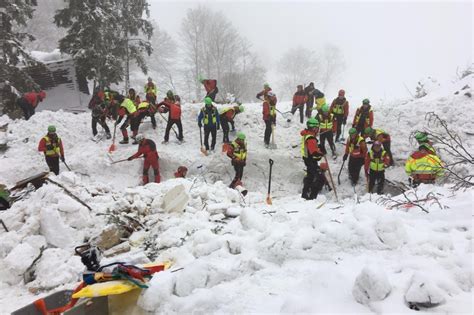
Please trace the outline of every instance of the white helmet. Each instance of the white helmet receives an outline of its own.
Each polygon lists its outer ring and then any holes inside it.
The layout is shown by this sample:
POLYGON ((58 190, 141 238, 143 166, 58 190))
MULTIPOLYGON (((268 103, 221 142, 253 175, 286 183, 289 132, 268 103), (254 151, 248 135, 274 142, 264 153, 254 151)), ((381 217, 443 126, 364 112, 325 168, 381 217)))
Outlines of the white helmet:
POLYGON ((137 134, 135 138, 136 141, 139 142, 143 140, 144 138, 143 134, 137 134))

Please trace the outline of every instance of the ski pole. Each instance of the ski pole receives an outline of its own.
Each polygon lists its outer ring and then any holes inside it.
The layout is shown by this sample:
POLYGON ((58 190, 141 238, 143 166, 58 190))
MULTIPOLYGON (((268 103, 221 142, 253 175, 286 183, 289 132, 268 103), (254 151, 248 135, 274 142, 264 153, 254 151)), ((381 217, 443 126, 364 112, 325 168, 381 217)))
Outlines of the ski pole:
POLYGON ((340 177, 345 164, 345 160, 344 160, 341 166, 340 170, 338 174, 338 185, 339 185, 341 184, 340 177))
POLYGON ((274 161, 271 159, 269 159, 270 170, 269 171, 268 191, 267 198, 266 197, 266 202, 268 205, 272 205, 272 201, 270 193, 271 193, 271 182, 272 172, 272 168, 274 161))
POLYGON ((328 172, 332 187, 333 188, 337 203, 338 202, 339 202, 336 189, 329 166, 329 164, 327 160, 326 155, 324 155, 324 159, 326 164, 327 164, 328 168, 328 172))

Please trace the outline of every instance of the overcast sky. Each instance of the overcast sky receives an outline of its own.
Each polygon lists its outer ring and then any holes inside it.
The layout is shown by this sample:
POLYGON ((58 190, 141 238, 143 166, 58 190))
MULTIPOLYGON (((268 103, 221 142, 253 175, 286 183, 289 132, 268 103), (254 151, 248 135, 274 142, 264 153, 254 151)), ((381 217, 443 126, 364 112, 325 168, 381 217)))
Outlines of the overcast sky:
POLYGON ((327 43, 338 45, 343 51, 347 66, 342 79, 330 90, 325 92, 331 100, 339 88, 344 88, 353 101, 359 103, 361 98, 369 97, 375 100, 409 96, 404 84, 413 90, 418 80, 427 76, 432 76, 443 82, 454 78, 457 67, 469 64, 473 59, 473 6, 471 1, 292 1, 173 1, 150 0, 152 16, 160 26, 179 42, 178 32, 186 10, 202 4, 227 16, 240 33, 250 40, 256 53, 260 56, 269 70, 267 81, 271 84, 278 79, 274 70, 275 63, 288 48, 302 46, 315 50, 327 43))

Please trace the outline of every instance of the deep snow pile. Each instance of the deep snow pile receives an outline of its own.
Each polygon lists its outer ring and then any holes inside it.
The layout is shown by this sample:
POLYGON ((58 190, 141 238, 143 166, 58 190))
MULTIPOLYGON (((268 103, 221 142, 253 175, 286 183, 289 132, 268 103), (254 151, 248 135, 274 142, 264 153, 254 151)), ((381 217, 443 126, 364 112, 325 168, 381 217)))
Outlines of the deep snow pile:
MULTIPOLYGON (((161 145, 165 123, 158 115, 156 132, 147 120, 140 129, 158 144, 163 183, 140 186, 141 164, 139 160, 111 165, 106 152, 111 142, 103 141, 96 143, 90 140, 90 114, 41 111, 29 121, 12 121, 0 116, 0 124, 10 123, 6 139, 10 148, 3 154, 0 169, 3 182, 11 186, 15 181, 47 169, 43 157, 35 149, 48 124, 55 124, 65 144, 66 160, 74 172, 64 172, 54 178, 92 207, 92 212, 67 195, 58 186, 47 184, 0 215, 10 232, 0 231, 0 306, 3 312, 11 311, 39 297, 28 291, 44 294, 51 290, 74 286, 83 268, 79 258, 73 255, 72 248, 98 235, 108 227, 114 226, 113 217, 125 214, 140 221, 144 225, 125 242, 130 251, 103 261, 124 260, 139 263, 153 260, 174 260, 174 268, 184 267, 180 272, 160 272, 152 279, 150 288, 144 292, 138 303, 150 312, 232 312, 407 313, 410 305, 432 302, 432 312, 472 313, 472 288, 474 281, 472 266, 472 210, 473 190, 454 192, 447 187, 420 186, 417 193, 422 197, 432 191, 440 202, 428 201, 424 206, 430 213, 425 213, 415 207, 389 210, 376 202, 377 196, 363 195, 366 187, 357 187, 361 203, 356 203, 344 171, 342 185, 337 187, 342 201, 338 204, 330 193, 323 192, 316 201, 305 201, 299 198, 304 167, 299 156, 299 123, 294 121, 288 127, 280 117, 276 132, 278 150, 263 149, 263 127, 259 104, 247 104, 245 112, 237 117, 236 127, 247 134, 249 146, 248 162, 244 174, 244 182, 250 193, 244 200, 236 191, 226 188, 234 173, 228 158, 218 151, 205 158, 200 153, 196 116, 201 104, 183 104, 185 141, 181 146, 174 138, 168 145, 161 145), (184 213, 165 213, 162 206, 163 195, 172 188, 183 184, 190 199, 184 213), (274 206, 264 204, 269 157, 275 160, 273 191, 274 206), (36 280, 24 285, 22 275, 46 243, 47 247, 36 267, 36 280), (179 165, 189 166, 188 179, 169 179, 179 165)), ((404 181, 403 160, 414 147, 408 141, 409 133, 424 126, 424 113, 432 110, 443 116, 458 131, 472 127, 471 99, 455 92, 467 84, 472 85, 472 77, 432 92, 422 99, 375 109, 375 126, 383 128, 392 135, 397 166, 388 170, 387 178, 404 181)), ((112 159, 125 158, 135 152, 137 146, 120 144, 112 159)), ((338 171, 341 161, 329 161, 334 176, 338 171)), ((278 107, 283 112, 291 106, 286 103, 278 107)), ((467 147, 474 147, 473 141, 466 137, 467 147)), ((338 156, 343 155, 343 146, 338 144, 338 156)), ((216 148, 220 148, 221 133, 216 148)))

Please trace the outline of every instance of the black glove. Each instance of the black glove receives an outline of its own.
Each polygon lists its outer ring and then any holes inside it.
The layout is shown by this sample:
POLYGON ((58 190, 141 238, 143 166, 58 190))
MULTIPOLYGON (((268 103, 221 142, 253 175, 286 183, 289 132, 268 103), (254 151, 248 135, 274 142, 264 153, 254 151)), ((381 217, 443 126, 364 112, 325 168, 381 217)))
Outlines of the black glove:
POLYGON ((348 118, 343 118, 342 124, 345 125, 346 125, 347 119, 348 118))
POLYGON ((128 160, 129 161, 133 160, 133 156, 130 157, 126 159, 128 160))
POLYGON ((63 156, 61 156, 61 161, 64 162, 65 162, 65 157, 63 156))
POLYGON ((348 154, 344 154, 343 159, 343 161, 346 161, 348 157, 348 154))

